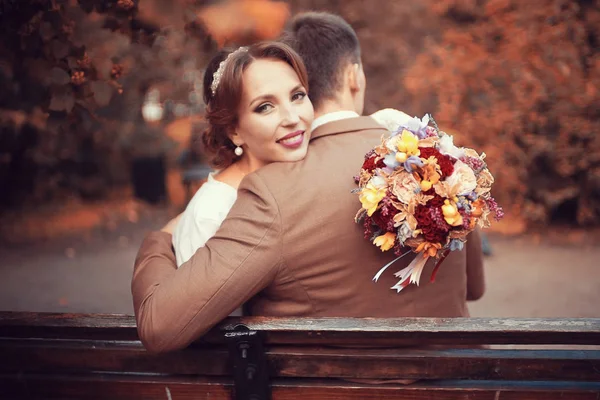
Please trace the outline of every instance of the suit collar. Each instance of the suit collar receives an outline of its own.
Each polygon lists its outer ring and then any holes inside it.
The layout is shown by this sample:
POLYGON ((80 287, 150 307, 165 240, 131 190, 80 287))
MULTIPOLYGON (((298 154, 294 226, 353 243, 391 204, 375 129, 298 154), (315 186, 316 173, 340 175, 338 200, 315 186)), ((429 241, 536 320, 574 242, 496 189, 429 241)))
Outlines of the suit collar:
POLYGON ((380 125, 372 118, 368 116, 359 116, 361 117, 348 118, 340 120, 329 122, 319 126, 311 133, 311 140, 324 136, 357 131, 375 129, 382 130, 382 133, 387 131, 387 129, 380 125))
POLYGON ((345 110, 340 111, 332 112, 322 115, 314 120, 311 126, 311 131, 315 130, 320 126, 330 122, 336 121, 349 118, 354 118, 360 116, 355 111, 345 110))

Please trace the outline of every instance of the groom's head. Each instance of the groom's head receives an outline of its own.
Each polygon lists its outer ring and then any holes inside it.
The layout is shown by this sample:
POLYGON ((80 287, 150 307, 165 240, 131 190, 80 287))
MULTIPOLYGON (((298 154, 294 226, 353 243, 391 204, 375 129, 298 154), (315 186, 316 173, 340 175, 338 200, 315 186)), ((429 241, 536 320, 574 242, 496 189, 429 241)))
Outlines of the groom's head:
POLYGON ((359 115, 363 112, 366 81, 362 66, 360 47, 356 33, 350 25, 338 15, 322 12, 309 12, 299 14, 291 20, 285 36, 283 40, 292 46, 304 60, 307 69, 309 80, 309 96, 315 108, 315 114, 320 115, 331 111, 348 110, 356 111, 359 115))

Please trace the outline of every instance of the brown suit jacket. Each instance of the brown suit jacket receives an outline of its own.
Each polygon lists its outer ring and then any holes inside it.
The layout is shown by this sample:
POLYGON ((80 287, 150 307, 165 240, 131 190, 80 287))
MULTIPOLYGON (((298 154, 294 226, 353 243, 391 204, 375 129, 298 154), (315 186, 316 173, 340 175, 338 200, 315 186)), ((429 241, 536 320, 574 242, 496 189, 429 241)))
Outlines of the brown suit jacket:
POLYGON ((444 262, 433 284, 429 282, 433 261, 424 270, 420 287, 411 285, 399 293, 390 289, 397 281, 392 274, 409 264, 412 256, 397 262, 385 272, 377 283, 371 280, 380 268, 395 257, 391 251, 383 253, 363 237, 363 229, 352 220, 360 206, 357 195, 350 192, 356 187, 353 178, 360 170, 365 153, 379 143, 385 130, 369 117, 358 117, 325 124, 314 131, 306 158, 300 162, 270 164, 246 177, 239 188, 239 197, 219 231, 186 263, 177 270, 169 234, 154 232, 147 236, 138 253, 132 283, 134 306, 140 338, 150 351, 167 351, 185 347, 246 301, 253 315, 275 316, 348 317, 461 317, 468 316, 466 300, 479 298, 483 294, 484 286, 480 239, 477 233, 472 234, 465 251, 451 253, 444 262))

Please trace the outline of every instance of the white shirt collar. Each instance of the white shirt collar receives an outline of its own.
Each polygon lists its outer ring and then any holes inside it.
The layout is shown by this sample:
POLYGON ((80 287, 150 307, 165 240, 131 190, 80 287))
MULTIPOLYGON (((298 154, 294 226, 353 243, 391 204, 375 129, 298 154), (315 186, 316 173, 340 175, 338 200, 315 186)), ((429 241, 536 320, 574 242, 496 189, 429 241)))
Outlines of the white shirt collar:
POLYGON ((318 128, 318 127, 327 123, 345 119, 359 117, 359 114, 353 111, 345 110, 343 111, 338 111, 329 113, 322 115, 314 120, 311 125, 311 131, 313 131, 318 128))

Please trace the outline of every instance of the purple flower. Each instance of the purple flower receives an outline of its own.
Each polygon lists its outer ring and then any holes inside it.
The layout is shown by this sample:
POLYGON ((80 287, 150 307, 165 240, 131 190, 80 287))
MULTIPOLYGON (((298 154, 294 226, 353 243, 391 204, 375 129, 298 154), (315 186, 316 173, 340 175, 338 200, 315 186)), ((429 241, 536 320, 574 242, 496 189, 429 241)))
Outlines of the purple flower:
POLYGON ((372 220, 370 217, 366 217, 363 221, 364 233, 364 238, 368 240, 371 240, 371 238, 374 234, 374 232, 372 220))
POLYGON ((405 129, 416 135, 420 139, 426 138, 428 134, 427 129, 430 119, 429 113, 427 114, 421 119, 415 117, 401 124, 392 134, 393 137, 401 133, 405 129))
POLYGON ((423 139, 427 137, 427 128, 429 124, 430 118, 429 114, 425 114, 421 119, 415 117, 411 120, 407 122, 410 131, 414 133, 419 139, 423 139))
POLYGON ((450 245, 449 247, 451 251, 454 251, 459 250, 457 251, 463 250, 464 244, 463 242, 457 239, 453 239, 450 241, 450 245))
POLYGON ((410 156, 404 163, 404 167, 407 172, 412 173, 414 170, 413 166, 414 167, 423 167, 424 165, 423 161, 418 157, 416 156, 410 156))
POLYGON ((486 167, 486 163, 479 159, 474 157, 470 157, 466 156, 467 157, 461 157, 461 161, 468 165, 476 173, 480 171, 484 168, 486 167))
POLYGON ((495 215, 494 217, 496 221, 500 221, 504 216, 504 212, 502 208, 497 204, 496 200, 492 197, 489 197, 491 198, 485 200, 491 212, 495 215))
POLYGON ((450 227, 446 222, 440 207, 432 207, 430 210, 430 215, 436 229, 440 231, 445 233, 449 231, 450 227))
POLYGON ((426 137, 435 137, 439 136, 439 135, 435 128, 431 126, 427 126, 425 131, 426 133, 426 137))

